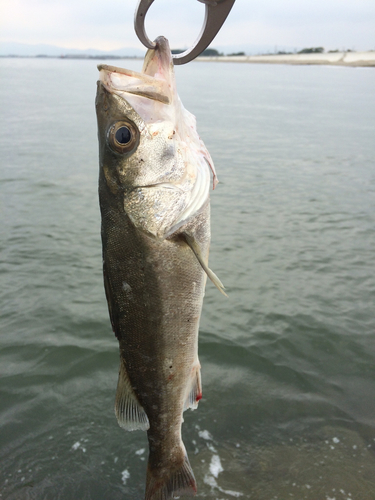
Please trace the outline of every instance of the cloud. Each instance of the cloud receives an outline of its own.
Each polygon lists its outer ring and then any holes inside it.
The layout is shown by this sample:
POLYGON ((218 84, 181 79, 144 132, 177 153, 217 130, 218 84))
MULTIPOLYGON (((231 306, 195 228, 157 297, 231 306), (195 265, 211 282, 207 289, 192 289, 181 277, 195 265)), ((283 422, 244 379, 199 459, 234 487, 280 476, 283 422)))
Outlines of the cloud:
MULTIPOLYGON (((307 2, 292 0, 251 0, 237 0, 225 24, 212 45, 221 46, 259 44, 274 44, 300 47, 321 45, 330 48, 342 47, 362 49, 375 48, 375 0, 318 0, 307 2)), ((1 39, 27 43, 43 43, 80 48, 114 49, 126 46, 142 48, 133 30, 133 17, 138 0, 112 0, 108 2, 101 0, 2 0, 1 22, 1 39)), ((168 37, 172 47, 187 47, 193 43, 200 31, 204 15, 204 5, 197 0, 155 0, 146 17, 146 31, 152 39, 161 34, 168 37)))
POLYGON ((135 46, 140 46, 133 29, 133 21, 135 2, 125 2, 118 0, 112 0, 108 2, 96 0, 89 1, 85 0, 66 0, 62 1, 52 0, 48 1, 42 0, 3 0, 3 12, 1 32, 1 39, 29 43, 45 43, 84 48, 95 45, 99 48, 114 48, 128 45, 135 46))
POLYGON ((273 0, 253 0, 249 2, 245 0, 237 0, 225 25, 215 41, 218 45, 225 45, 224 37, 232 41, 236 40, 236 46, 240 43, 257 44, 277 44, 301 46, 321 45, 330 46, 345 46, 349 48, 354 44, 359 48, 375 48, 375 2, 371 0, 358 0, 354 2, 350 0, 317 0, 313 2, 303 2, 295 0, 286 0, 282 2, 273 0))

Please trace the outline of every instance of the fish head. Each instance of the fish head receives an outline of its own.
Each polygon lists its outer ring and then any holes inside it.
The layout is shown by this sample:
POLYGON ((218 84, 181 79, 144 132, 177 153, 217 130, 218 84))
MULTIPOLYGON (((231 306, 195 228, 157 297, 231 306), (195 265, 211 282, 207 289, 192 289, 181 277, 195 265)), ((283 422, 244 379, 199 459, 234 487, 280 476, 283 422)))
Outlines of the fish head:
POLYGON ((172 58, 167 40, 160 36, 156 41, 156 48, 148 50, 141 73, 105 65, 99 65, 100 74, 98 84, 96 104, 98 125, 100 165, 101 170, 100 183, 115 197, 120 200, 124 211, 136 227, 156 237, 164 238, 173 233, 205 205, 209 197, 210 169, 212 170, 215 184, 216 176, 212 160, 203 142, 197 133, 195 117, 184 108, 177 93, 172 58))

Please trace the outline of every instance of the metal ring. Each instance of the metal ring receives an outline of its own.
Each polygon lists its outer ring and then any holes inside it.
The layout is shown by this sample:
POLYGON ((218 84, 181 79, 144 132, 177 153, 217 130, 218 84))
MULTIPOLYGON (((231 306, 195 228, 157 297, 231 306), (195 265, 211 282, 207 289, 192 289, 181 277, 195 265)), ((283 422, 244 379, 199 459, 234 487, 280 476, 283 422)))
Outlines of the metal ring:
MULTIPOLYGON (((179 54, 174 54, 172 57, 175 65, 179 65, 187 63, 193 60, 208 47, 219 31, 226 19, 235 1, 236 0, 197 0, 205 4, 205 16, 203 26, 199 35, 193 46, 189 49, 179 54)), ((152 49, 157 45, 149 39, 145 30, 145 17, 147 12, 154 0, 140 0, 136 9, 134 22, 136 34, 145 47, 152 49)))

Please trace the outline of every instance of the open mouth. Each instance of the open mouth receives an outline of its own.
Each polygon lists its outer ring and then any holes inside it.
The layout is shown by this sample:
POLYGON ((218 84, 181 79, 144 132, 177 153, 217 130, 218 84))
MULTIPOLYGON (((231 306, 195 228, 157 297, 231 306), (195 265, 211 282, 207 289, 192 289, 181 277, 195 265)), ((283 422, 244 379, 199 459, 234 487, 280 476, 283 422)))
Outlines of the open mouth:
POLYGON ((124 93, 135 95, 158 101, 164 104, 170 104, 172 99, 171 92, 167 81, 163 79, 157 78, 130 70, 119 68, 112 66, 102 64, 97 66, 100 72, 99 79, 108 91, 120 95, 124 93))
POLYGON ((142 71, 138 72, 109 65, 102 64, 98 66, 100 73, 100 80, 110 92, 120 95, 124 93, 146 98, 166 104, 172 104, 175 91, 175 83, 174 70, 171 53, 168 42, 164 37, 158 37, 156 49, 147 50, 142 71))

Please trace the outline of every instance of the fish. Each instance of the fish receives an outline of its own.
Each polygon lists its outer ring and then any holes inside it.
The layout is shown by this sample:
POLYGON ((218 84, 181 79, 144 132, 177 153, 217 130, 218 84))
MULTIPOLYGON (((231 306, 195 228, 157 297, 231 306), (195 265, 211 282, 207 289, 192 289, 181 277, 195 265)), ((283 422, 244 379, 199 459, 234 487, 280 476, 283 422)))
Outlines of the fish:
POLYGON ((194 495, 198 488, 181 436, 183 413, 188 408, 195 409, 202 396, 200 365, 198 357, 198 332, 207 275, 224 295, 224 286, 208 266, 210 238, 210 203, 209 194, 212 176, 213 189, 218 181, 211 156, 197 132, 195 117, 184 108, 177 93, 173 62, 167 38, 157 37, 155 47, 146 53, 142 71, 138 72, 102 64, 98 66, 99 72, 96 100, 99 148, 99 202, 102 222, 101 227, 104 284, 112 328, 119 342, 120 366, 115 401, 115 412, 119 425, 126 430, 147 430, 149 453, 146 478, 145 500, 167 500, 177 495, 194 495))

